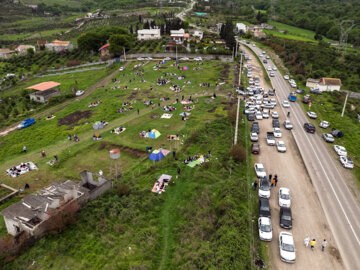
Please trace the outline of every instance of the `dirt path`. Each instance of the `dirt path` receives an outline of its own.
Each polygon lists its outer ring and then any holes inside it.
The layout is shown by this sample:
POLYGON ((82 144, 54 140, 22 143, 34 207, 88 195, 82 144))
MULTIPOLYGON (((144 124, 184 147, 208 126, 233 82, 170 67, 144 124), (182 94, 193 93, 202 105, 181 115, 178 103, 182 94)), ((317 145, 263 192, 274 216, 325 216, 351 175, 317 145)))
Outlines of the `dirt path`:
MULTIPOLYGON (((261 150, 261 154, 256 157, 256 161, 263 164, 267 173, 272 175, 277 174, 279 179, 278 185, 271 190, 270 206, 272 210, 273 240, 268 244, 270 261, 270 269, 274 269, 278 270, 285 269, 343 269, 340 256, 317 195, 311 182, 304 165, 295 141, 291 133, 281 125, 282 138, 277 140, 283 140, 287 148, 287 153, 278 153, 275 146, 268 146, 266 143, 266 131, 272 131, 272 121, 271 117, 269 119, 259 120, 260 131, 259 138, 259 142, 261 150), (278 195, 279 187, 286 187, 291 190, 292 200, 293 229, 289 231, 294 235, 297 259, 294 265, 283 263, 280 259, 278 243, 278 236, 280 231, 287 231, 279 227, 279 216, 278 195), (305 248, 303 240, 307 236, 317 239, 317 246, 313 252, 309 248, 305 248), (321 252, 321 242, 325 237, 328 242, 328 246, 325 252, 321 252)), ((271 88, 266 83, 259 64, 256 60, 251 60, 254 76, 260 77, 261 85, 266 89, 271 88)), ((280 107, 282 100, 277 100, 278 105, 274 110, 278 112, 280 116, 280 123, 283 123, 286 118, 280 107)), ((245 49, 249 55, 251 53, 245 49)))
MULTIPOLYGON (((75 98, 69 100, 38 113, 33 116, 30 117, 34 118, 42 118, 57 112, 63 109, 68 105, 71 103, 85 98, 98 88, 101 87, 108 85, 111 80, 111 79, 120 71, 116 70, 113 72, 104 78, 104 79, 90 87, 86 89, 85 93, 82 96, 75 98)), ((0 131, 0 137, 5 136, 9 133, 15 130, 16 130, 18 123, 16 123, 0 131)), ((127 62, 123 65, 126 67, 131 63, 127 62)))

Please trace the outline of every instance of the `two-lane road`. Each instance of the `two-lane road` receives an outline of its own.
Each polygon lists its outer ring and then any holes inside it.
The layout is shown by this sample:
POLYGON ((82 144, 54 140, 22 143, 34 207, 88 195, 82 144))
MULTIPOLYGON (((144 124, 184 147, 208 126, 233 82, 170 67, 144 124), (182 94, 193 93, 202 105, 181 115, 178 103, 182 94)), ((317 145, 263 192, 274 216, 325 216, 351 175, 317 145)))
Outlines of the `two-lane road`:
MULTIPOLYGON (((338 246, 344 265, 348 269, 352 269, 356 270, 360 269, 360 209, 358 204, 343 178, 344 173, 341 171, 345 170, 337 159, 328 147, 319 134, 312 134, 306 133, 303 127, 304 123, 309 121, 300 104, 296 103, 291 103, 291 107, 288 109, 281 108, 285 112, 290 111, 290 118, 293 123, 294 128, 292 132, 299 149, 312 182, 318 195, 320 201, 329 225, 338 246)), ((289 93, 293 90, 279 72, 275 71, 276 77, 270 77, 272 85, 276 90, 276 94, 279 100, 286 100, 289 93)), ((258 47, 248 46, 258 55, 262 52, 258 47)), ((265 67, 269 65, 273 68, 274 64, 270 59, 265 67)))

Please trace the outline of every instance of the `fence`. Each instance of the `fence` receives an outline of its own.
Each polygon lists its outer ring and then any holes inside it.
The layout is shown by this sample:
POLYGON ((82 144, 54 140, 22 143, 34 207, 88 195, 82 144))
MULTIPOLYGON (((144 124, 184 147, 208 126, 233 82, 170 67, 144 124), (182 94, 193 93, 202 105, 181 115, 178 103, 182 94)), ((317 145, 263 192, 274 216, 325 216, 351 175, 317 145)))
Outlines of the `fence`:
MULTIPOLYGON (((233 58, 232 55, 222 55, 202 54, 178 53, 177 55, 173 52, 168 52, 170 53, 142 53, 130 54, 126 55, 126 59, 131 59, 141 57, 146 58, 144 57, 161 58, 167 58, 165 57, 176 58, 176 57, 179 59, 183 57, 193 58, 200 57, 204 60, 219 60, 223 62, 233 62, 233 58)), ((120 56, 120 61, 124 61, 124 56, 120 56)))

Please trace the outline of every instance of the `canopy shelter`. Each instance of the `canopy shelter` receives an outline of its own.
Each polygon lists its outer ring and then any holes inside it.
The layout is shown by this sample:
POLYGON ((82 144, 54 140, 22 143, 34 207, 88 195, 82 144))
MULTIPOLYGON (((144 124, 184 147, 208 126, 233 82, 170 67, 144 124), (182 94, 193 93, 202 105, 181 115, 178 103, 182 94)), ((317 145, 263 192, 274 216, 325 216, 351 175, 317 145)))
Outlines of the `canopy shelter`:
POLYGON ((162 153, 162 152, 158 150, 154 150, 149 156, 149 159, 154 161, 158 161, 164 158, 165 157, 162 153))
POLYGON ((146 137, 154 139, 158 138, 161 134, 158 130, 154 129, 152 129, 150 133, 149 131, 146 137))

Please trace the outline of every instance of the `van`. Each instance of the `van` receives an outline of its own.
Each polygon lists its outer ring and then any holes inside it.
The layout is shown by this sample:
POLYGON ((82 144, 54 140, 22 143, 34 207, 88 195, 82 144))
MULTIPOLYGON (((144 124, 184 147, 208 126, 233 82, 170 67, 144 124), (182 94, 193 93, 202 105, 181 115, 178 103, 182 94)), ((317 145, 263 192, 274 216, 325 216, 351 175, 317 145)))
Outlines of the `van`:
POLYGON ((265 198, 260 198, 259 201, 259 216, 262 217, 269 217, 270 219, 271 215, 270 210, 269 199, 265 198))

